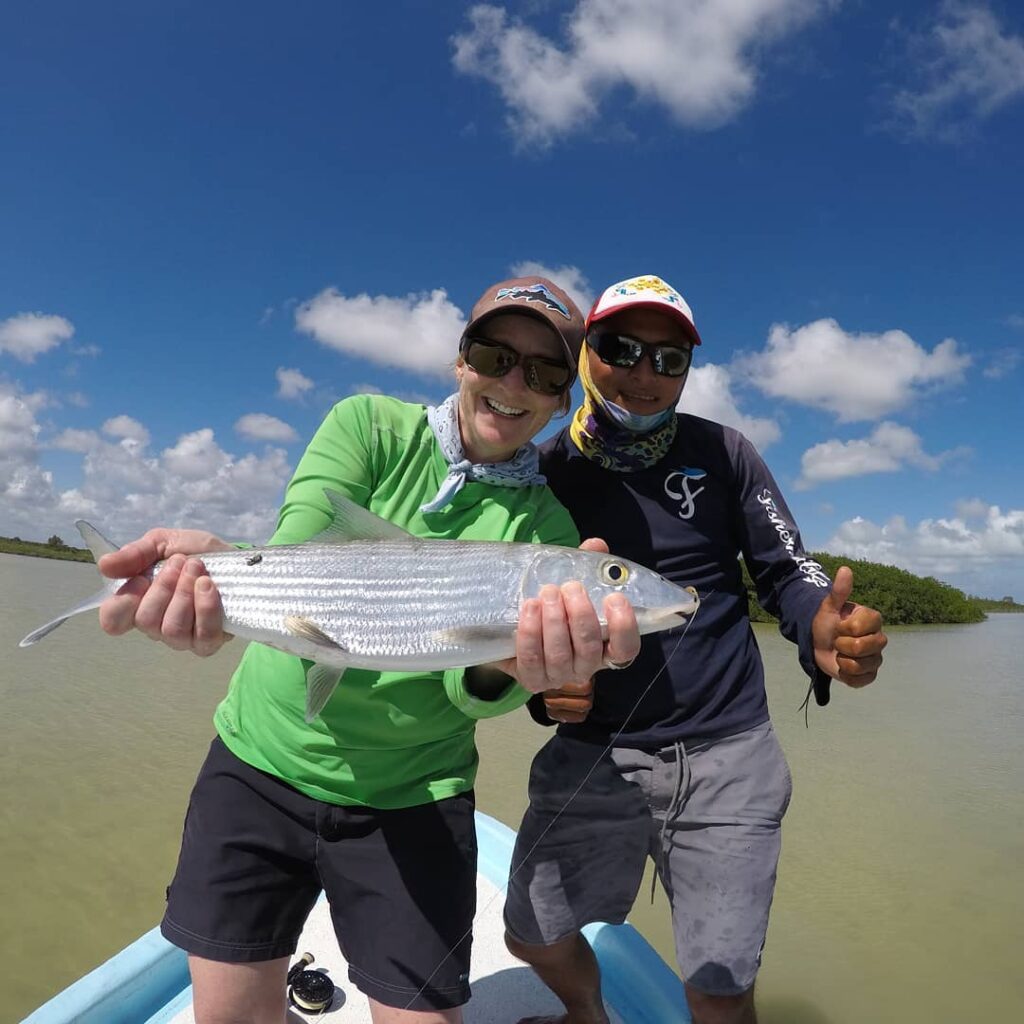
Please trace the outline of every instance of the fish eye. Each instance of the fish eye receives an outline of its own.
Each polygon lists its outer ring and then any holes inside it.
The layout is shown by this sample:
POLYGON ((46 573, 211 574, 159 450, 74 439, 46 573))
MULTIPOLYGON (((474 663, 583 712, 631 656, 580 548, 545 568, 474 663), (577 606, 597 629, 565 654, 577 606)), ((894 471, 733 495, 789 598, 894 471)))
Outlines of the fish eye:
POLYGON ((630 574, 627 566, 621 562, 610 559, 602 563, 600 567, 600 575, 603 582, 610 585, 623 585, 628 579, 630 574))

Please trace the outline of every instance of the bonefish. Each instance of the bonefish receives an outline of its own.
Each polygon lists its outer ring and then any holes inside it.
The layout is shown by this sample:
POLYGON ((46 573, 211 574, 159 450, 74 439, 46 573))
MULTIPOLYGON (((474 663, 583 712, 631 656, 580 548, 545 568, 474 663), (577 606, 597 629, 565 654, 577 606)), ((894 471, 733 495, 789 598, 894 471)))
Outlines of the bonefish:
MULTIPOLYGON (((307 673, 306 721, 318 716, 347 668, 431 672, 512 658, 520 606, 526 598, 538 596, 542 585, 581 581, 604 627, 603 597, 619 591, 630 600, 642 635, 677 626, 699 606, 696 594, 633 562, 610 555, 550 545, 513 542, 421 539, 382 519, 337 492, 324 491, 335 513, 330 527, 307 543, 198 553, 221 596, 225 630, 314 662, 307 673)), ((30 633, 19 644, 24 648, 39 641, 71 617, 97 607, 126 581, 107 580, 102 590, 30 633)), ((86 521, 75 524, 95 558, 119 549, 86 521)), ((149 569, 150 576, 159 575, 163 562, 149 569)))

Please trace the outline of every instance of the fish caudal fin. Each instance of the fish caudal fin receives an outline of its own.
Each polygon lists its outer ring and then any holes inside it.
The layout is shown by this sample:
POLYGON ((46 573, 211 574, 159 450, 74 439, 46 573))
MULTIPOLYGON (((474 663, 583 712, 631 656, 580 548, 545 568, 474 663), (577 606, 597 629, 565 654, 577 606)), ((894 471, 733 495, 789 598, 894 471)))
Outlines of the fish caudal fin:
MULTIPOLYGON (((125 580, 105 580, 103 589, 63 613, 59 616, 33 631, 20 641, 19 647, 28 647, 38 642, 73 616, 99 607, 105 599, 116 592, 125 580)), ((96 561, 104 555, 119 550, 118 546, 105 537, 89 523, 80 519, 75 524, 96 561)))
POLYGON ((307 684, 305 722, 311 724, 324 708, 339 683, 345 669, 314 663, 307 672, 307 684))
POLYGON ((73 616, 99 607, 105 599, 113 594, 123 581, 111 580, 109 584, 102 590, 66 611, 61 615, 33 631, 20 641, 19 647, 28 647, 38 642, 73 616))

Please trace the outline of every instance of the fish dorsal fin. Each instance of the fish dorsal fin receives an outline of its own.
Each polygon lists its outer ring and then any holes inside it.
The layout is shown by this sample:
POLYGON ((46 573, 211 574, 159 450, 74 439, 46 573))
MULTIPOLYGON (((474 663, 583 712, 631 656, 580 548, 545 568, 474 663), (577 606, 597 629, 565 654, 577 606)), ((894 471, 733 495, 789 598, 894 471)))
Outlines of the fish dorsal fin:
POLYGON ((101 556, 118 551, 119 547, 101 534, 98 530, 85 520, 78 520, 75 525, 97 563, 101 556))
POLYGON ((412 535, 402 528, 381 518, 369 510, 357 504, 341 493, 325 488, 324 493, 333 508, 333 519, 330 525, 313 539, 315 543, 338 544, 358 540, 409 539, 412 535))

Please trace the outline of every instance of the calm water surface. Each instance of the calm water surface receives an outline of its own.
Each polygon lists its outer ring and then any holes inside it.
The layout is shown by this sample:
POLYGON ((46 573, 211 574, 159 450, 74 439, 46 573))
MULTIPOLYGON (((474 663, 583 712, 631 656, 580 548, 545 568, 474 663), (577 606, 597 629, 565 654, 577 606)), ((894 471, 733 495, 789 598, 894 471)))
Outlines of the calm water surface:
MULTIPOLYGON (((1024 743, 1024 695, 1018 683, 1024 659, 1024 616, 1004 615, 975 626, 893 629, 882 680, 858 693, 837 685, 829 708, 811 708, 809 729, 796 710, 806 687, 790 647, 768 626, 756 632, 768 667, 771 710, 796 779, 758 998, 762 1024, 927 1024, 1024 1019, 1024 743)), ((97 587, 95 569, 85 565, 0 555, 0 1007, 0 1020, 14 1020, 157 923, 176 854, 186 797, 212 734, 211 715, 242 648, 233 644, 206 661, 169 651, 138 636, 107 639, 90 615, 72 621, 32 650, 15 646, 25 633, 97 587)), ((526 764, 547 735, 524 712, 480 725, 481 762, 479 807, 514 826, 525 805, 526 764)), ((631 918, 668 961, 674 963, 666 904, 659 891, 653 906, 642 897, 631 918)))

